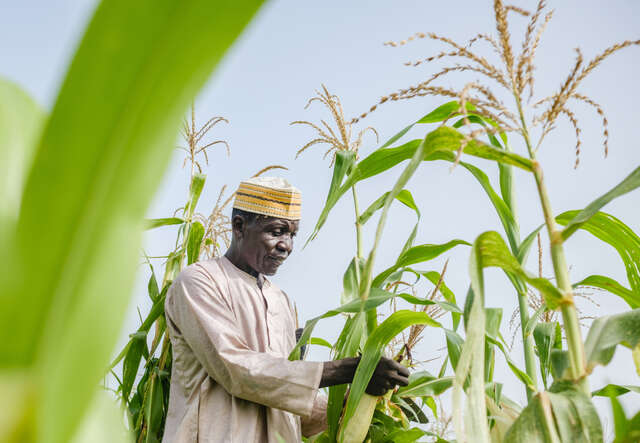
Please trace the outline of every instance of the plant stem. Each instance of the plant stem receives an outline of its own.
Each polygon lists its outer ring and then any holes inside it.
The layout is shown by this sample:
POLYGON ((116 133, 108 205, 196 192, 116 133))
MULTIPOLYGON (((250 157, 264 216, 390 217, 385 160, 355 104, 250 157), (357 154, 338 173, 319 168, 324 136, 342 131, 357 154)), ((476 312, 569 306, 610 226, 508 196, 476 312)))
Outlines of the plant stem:
MULTIPOLYGON (((362 245, 362 226, 359 221, 360 216, 359 207, 355 185, 351 187, 353 197, 355 216, 356 237, 357 249, 357 258, 363 258, 362 245)), ((359 271, 357 267, 356 268, 358 274, 359 271)))
MULTIPOLYGON (((529 334, 526 333, 526 326, 530 319, 528 309, 528 303, 526 293, 522 293, 518 290, 518 298, 521 326, 524 351, 525 367, 527 375, 531 378, 533 384, 537 389, 537 372, 533 337, 529 334)), ((534 391, 527 386, 526 387, 527 400, 529 401, 533 398, 534 391)))
POLYGON ((586 376, 586 361, 583 343, 571 285, 563 247, 563 240, 554 218, 547 190, 544 183, 542 170, 540 165, 537 161, 530 140, 524 115, 519 97, 515 95, 523 130, 523 134, 530 157, 533 161, 533 171, 549 237, 552 260, 557 285, 564 295, 561 305, 561 309, 567 342, 570 363, 569 368, 571 378, 578 383, 588 396, 589 388, 586 376))
MULTIPOLYGON (((360 267, 359 262, 363 258, 362 243, 362 226, 359 221, 360 215, 359 207, 355 185, 351 187, 354 205, 355 217, 356 239, 357 250, 356 251, 356 256, 354 264, 355 266, 356 280, 359 288, 361 283, 360 267)), ((366 318, 367 328, 370 334, 374 330, 377 325, 377 309, 373 308, 366 313, 366 318)), ((363 294, 363 298, 367 297, 369 293, 363 294)))
MULTIPOLYGON (((525 281, 517 280, 521 283, 517 291, 518 303, 524 354, 525 368, 527 374, 533 382, 533 386, 537 391, 538 381, 533 335, 526 333, 526 327, 530 319, 528 302, 527 297, 527 287, 525 281)), ((507 202, 516 223, 518 223, 515 194, 513 187, 511 175, 511 167, 503 166, 507 169, 508 167, 511 185, 509 187, 509 193, 507 202)), ((527 398, 530 402, 535 391, 529 388, 529 386, 525 386, 527 398)), ((505 151, 512 151, 508 143, 505 143, 505 151)), ((518 249, 520 246, 520 235, 518 230, 517 239, 518 249)), ((517 250, 512 252, 516 254, 517 250)))

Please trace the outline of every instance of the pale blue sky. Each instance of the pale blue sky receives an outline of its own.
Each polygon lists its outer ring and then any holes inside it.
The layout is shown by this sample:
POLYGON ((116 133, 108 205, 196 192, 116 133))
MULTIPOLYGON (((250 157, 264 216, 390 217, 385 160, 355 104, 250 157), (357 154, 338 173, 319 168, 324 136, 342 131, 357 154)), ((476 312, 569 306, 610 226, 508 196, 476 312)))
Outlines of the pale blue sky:
MULTIPOLYGON (((213 136, 229 141, 232 153, 228 159, 221 148, 212 153, 208 180, 199 209, 207 214, 224 184, 234 189, 238 182, 268 164, 284 164, 291 169, 282 175, 303 190, 303 217, 297 250, 274 280, 296 301, 303 321, 338 305, 342 274, 355 249, 351 201, 347 198, 340 202, 315 242, 300 250, 321 209, 330 179, 328 162, 322 160, 323 147, 312 148, 296 161, 294 152, 313 136, 305 127, 289 127, 291 121, 301 119, 317 120, 328 116, 318 105, 304 111, 306 101, 322 83, 341 98, 348 118, 368 109, 382 95, 424 80, 439 65, 408 68, 402 62, 426 57, 446 48, 425 39, 397 49, 381 45, 387 40, 401 40, 419 31, 435 32, 463 42, 480 32, 495 32, 491 1, 433 2, 426 1, 308 2, 281 0, 267 3, 201 92, 195 104, 199 120, 220 114, 231 122, 217 127, 213 136)), ((600 120, 589 108, 575 106, 583 128, 581 167, 574 171, 574 131, 562 119, 539 153, 556 213, 582 207, 621 180, 640 163, 637 131, 640 67, 640 47, 623 50, 604 63, 579 89, 603 105, 610 121, 610 157, 603 161, 600 120)), ((0 8, 0 74, 17 81, 47 108, 51 108, 68 63, 95 2, 88 0, 2 2, 0 8)), ((538 98, 553 93, 565 79, 574 59, 573 48, 580 46, 587 61, 613 42, 640 38, 640 2, 631 0, 597 1, 568 0, 550 3, 557 10, 539 49, 536 90, 538 98)), ((415 243, 442 243, 457 237, 471 242, 481 231, 502 228, 483 191, 465 170, 438 163, 422 165, 409 185, 424 216, 415 243)), ((626 282, 623 265, 613 249, 580 232, 566 246, 573 282, 596 272, 626 282)), ((383 140, 444 101, 435 97, 384 105, 363 122, 375 127, 383 140)), ((185 200, 187 170, 181 169, 182 154, 178 151, 149 210, 149 217, 167 217, 185 200)), ((379 270, 390 265, 414 222, 414 215, 399 206, 392 211, 378 261, 379 270)), ((517 171, 516 178, 522 234, 526 234, 543 221, 532 178, 517 171)), ((507 323, 516 304, 513 290, 500 272, 491 269, 487 273, 487 305, 504 308, 503 335, 512 336, 507 323)), ((419 268, 440 270, 446 257, 450 259, 446 282, 462 300, 467 284, 468 249, 460 248, 419 268)), ((620 349, 607 374, 599 368, 591 379, 594 389, 608 382, 640 385, 640 378, 633 372, 628 351, 620 349)), ((640 192, 615 201, 605 208, 640 233, 640 192)), ((366 206, 391 186, 398 174, 397 169, 359 186, 361 205, 366 206)), ((175 235, 168 227, 148 235, 144 244, 150 255, 166 253, 175 235)), ((627 305, 609 294, 595 294, 599 308, 583 303, 586 315, 619 312, 627 305)), ((429 330, 419 350, 423 359, 442 354, 443 333, 429 330)), ((131 331, 136 325, 135 305, 148 310, 142 277, 137 285, 125 331, 131 331)), ((507 394, 522 399, 522 390, 501 364, 497 376, 505 381, 507 394)), ((319 324, 317 334, 333 341, 341 323, 340 319, 319 324)), ((517 48, 526 23, 524 19, 514 18, 512 28, 517 48)), ((477 76, 455 77, 438 84, 458 88, 477 76)), ((363 156, 375 148, 375 139, 367 137, 362 148, 363 156)), ((495 166, 482 162, 476 162, 495 180, 495 166)), ((545 247, 544 275, 552 275, 545 247)), ((523 367, 519 346, 515 345, 513 357, 523 367)), ((513 136, 513 147, 522 154, 522 142, 513 136)), ((423 128, 411 132, 407 139, 425 135, 423 128)), ((535 1, 519 1, 518 6, 535 8, 535 1)), ((366 231, 365 245, 371 245, 372 231, 366 231)), ((324 358, 322 351, 314 351, 311 358, 324 358)), ((634 402, 629 393, 624 401, 630 407, 634 402)), ((480 52, 495 60, 487 47, 480 52)), ((537 269, 533 256, 528 268, 537 269)))

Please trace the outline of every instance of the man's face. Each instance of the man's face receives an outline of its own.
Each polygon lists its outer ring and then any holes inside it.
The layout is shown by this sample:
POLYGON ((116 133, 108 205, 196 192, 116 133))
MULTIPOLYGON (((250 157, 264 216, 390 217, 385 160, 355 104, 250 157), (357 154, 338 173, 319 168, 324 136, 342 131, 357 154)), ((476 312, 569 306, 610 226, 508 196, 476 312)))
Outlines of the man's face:
POLYGON ((279 267, 292 251, 293 247, 293 240, 298 230, 299 222, 285 219, 269 217, 258 217, 254 222, 244 224, 243 237, 240 245, 240 253, 245 263, 258 272, 267 275, 274 275, 279 267))

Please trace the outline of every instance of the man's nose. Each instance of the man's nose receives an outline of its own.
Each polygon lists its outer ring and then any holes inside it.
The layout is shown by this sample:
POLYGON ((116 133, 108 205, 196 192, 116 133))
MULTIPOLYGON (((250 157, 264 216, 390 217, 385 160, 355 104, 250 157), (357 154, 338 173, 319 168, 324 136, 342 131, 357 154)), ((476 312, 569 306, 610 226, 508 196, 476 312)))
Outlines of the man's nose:
POLYGON ((281 251, 290 254, 292 250, 293 246, 293 240, 292 236, 288 235, 286 236, 285 236, 276 244, 276 248, 281 251))

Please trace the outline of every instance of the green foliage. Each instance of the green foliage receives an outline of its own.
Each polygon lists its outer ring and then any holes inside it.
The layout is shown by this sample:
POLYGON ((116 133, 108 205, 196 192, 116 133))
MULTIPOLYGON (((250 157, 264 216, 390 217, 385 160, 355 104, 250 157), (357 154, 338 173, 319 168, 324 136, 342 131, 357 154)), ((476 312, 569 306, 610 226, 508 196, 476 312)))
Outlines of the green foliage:
MULTIPOLYGON (((24 119, 24 164, 28 163, 29 152, 33 152, 33 162, 25 181, 21 176, 12 183, 24 185, 17 223, 6 246, 10 267, 0 282, 2 297, 0 315, 4 339, 0 345, 2 370, 27 371, 33 376, 30 388, 34 394, 14 421, 7 423, 2 435, 16 434, 40 441, 69 441, 88 407, 117 338, 135 272, 144 212, 168 162, 184 109, 258 7, 258 1, 240 5, 197 0, 178 5, 170 1, 144 1, 132 3, 116 0, 100 4, 81 42, 40 139, 33 149, 25 146, 37 140, 38 116, 32 113, 24 119)), ((24 99, 13 97, 17 110, 25 109, 24 99)))

